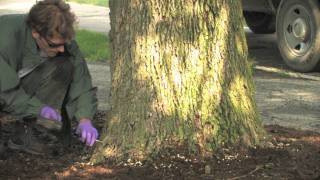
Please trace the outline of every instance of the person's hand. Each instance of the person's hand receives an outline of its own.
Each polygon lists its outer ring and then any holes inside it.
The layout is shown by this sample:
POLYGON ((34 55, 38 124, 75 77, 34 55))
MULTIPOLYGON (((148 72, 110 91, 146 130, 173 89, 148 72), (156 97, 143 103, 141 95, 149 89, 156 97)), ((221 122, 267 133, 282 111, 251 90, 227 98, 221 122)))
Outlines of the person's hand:
POLYGON ((47 119, 55 121, 59 121, 59 123, 62 119, 62 118, 59 112, 53 108, 49 106, 46 105, 42 107, 40 111, 40 116, 47 119))
POLYGON ((98 132, 96 128, 92 126, 91 120, 88 119, 84 119, 80 121, 76 130, 76 134, 77 134, 80 136, 80 140, 84 143, 89 146, 93 146, 93 145, 98 137, 98 132))

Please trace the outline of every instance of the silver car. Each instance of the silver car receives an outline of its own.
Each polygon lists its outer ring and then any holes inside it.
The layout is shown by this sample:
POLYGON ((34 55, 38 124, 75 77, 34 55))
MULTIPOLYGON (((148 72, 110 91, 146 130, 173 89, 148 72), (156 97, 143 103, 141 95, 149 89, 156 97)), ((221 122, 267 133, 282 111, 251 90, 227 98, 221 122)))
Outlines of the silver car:
POLYGON ((263 34, 272 33, 276 32, 279 50, 284 60, 288 66, 297 71, 306 72, 316 70, 319 65, 320 53, 320 0, 242 0, 243 4, 244 16, 249 27, 254 33, 263 34))

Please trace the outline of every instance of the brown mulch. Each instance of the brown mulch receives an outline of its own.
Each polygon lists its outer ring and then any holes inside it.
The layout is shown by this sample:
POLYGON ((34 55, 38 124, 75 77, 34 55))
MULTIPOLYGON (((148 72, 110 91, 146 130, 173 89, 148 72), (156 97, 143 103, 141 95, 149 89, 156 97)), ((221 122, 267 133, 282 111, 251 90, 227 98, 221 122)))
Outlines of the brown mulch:
MULTIPOLYGON (((223 149, 210 159, 202 160, 172 151, 163 152, 158 158, 149 163, 133 162, 129 161, 117 166, 111 166, 104 164, 93 166, 87 163, 93 150, 85 147, 76 140, 71 147, 62 150, 58 148, 49 152, 44 156, 31 155, 6 149, 1 152, 0 157, 0 179, 227 179, 231 180, 242 179, 320 179, 320 134, 315 132, 307 131, 303 131, 277 126, 266 126, 265 128, 270 136, 269 140, 265 143, 264 147, 258 147, 247 150, 223 149)), ((1 136, 3 143, 8 138, 8 134, 12 131, 12 120, 8 120, 2 117, 1 136)), ((103 121, 104 112, 100 112, 96 118, 99 121, 103 121)))

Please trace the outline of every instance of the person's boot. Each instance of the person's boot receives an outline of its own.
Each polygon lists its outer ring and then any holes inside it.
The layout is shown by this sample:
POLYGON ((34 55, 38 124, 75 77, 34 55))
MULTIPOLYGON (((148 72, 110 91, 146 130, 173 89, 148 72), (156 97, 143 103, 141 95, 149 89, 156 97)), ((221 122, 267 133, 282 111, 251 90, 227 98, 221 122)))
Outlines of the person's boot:
POLYGON ((34 136, 34 132, 33 128, 34 124, 35 126, 36 118, 34 119, 24 119, 23 122, 19 121, 16 122, 15 128, 15 133, 13 137, 8 141, 8 148, 12 150, 17 150, 36 155, 41 155, 45 153, 45 145, 41 143, 40 144, 34 136))

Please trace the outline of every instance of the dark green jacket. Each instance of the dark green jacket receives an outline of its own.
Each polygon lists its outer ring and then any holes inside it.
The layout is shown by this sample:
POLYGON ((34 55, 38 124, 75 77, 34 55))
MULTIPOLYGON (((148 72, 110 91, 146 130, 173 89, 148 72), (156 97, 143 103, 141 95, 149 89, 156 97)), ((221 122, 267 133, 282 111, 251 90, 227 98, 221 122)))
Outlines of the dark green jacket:
MULTIPOLYGON (((0 17, 0 99, 5 102, 5 106, 3 110, 18 116, 35 115, 35 116, 39 114, 40 109, 44 104, 38 99, 34 97, 31 98, 20 86, 20 81, 17 73, 20 69, 33 66, 34 65, 40 63, 40 56, 35 41, 32 37, 31 28, 27 26, 25 19, 26 15, 4 15, 0 17)), ((92 119, 97 109, 97 101, 94 88, 93 88, 90 74, 86 63, 75 41, 73 41, 67 45, 66 49, 71 55, 70 59, 74 66, 74 71, 73 78, 67 97, 67 102, 66 107, 68 115, 71 119, 75 117, 78 121, 81 118, 87 118, 92 119)))

